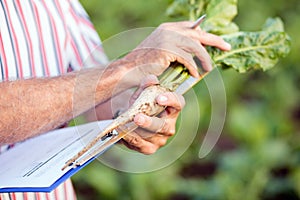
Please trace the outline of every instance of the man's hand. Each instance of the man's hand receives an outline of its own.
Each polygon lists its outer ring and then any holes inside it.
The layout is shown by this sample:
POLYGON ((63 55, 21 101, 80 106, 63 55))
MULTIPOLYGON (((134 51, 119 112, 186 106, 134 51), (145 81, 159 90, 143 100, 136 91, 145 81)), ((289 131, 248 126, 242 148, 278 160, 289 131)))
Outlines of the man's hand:
POLYGON ((176 61, 184 65, 188 69, 192 76, 197 77, 198 75, 196 64, 193 57, 196 57, 200 60, 203 67, 206 71, 210 71, 212 68, 211 60, 209 55, 203 45, 214 46, 222 50, 230 50, 230 44, 226 43, 221 37, 204 32, 198 27, 194 29, 191 28, 194 22, 186 21, 182 22, 163 23, 153 32, 139 45, 131 52, 123 58, 125 61, 130 62, 138 68, 137 72, 138 76, 153 74, 157 76, 161 74, 171 63, 176 61))
MULTIPOLYGON (((198 77, 197 66, 193 57, 197 57, 206 71, 210 71, 212 67, 210 56, 203 45, 214 46, 222 50, 230 50, 231 46, 220 37, 203 31, 198 27, 194 29, 191 28, 194 22, 187 22, 165 23, 161 25, 137 47, 123 59, 133 63, 138 68, 136 75, 142 77, 146 75, 153 74, 157 76, 161 74, 173 62, 178 62, 184 65, 189 71, 192 76, 198 77)), ((134 118, 134 122, 141 127, 135 131, 127 135, 122 142, 129 148, 145 154, 151 154, 157 151, 162 146, 166 144, 168 138, 175 134, 175 128, 177 117, 185 104, 184 97, 175 93, 166 93, 157 97, 157 103, 166 107, 165 111, 158 117, 150 117, 143 114, 139 114, 134 118)), ((136 99, 143 89, 149 85, 159 83, 155 76, 148 76, 137 91, 132 98, 132 102, 136 99)))
MULTIPOLYGON (((177 118, 185 103, 184 97, 175 93, 168 92, 158 96, 157 99, 157 103, 161 105, 166 107, 165 111, 156 117, 150 117, 143 114, 139 114, 135 116, 134 121, 140 128, 137 129, 133 132, 126 135, 122 142, 129 148, 145 154, 151 154, 157 151, 161 146, 165 145, 169 137, 173 136, 175 133, 175 127, 177 118)), ((133 103, 138 97, 144 88, 150 85, 157 84, 158 82, 157 78, 153 75, 145 78, 142 82, 139 88, 133 95, 130 103, 133 103)))

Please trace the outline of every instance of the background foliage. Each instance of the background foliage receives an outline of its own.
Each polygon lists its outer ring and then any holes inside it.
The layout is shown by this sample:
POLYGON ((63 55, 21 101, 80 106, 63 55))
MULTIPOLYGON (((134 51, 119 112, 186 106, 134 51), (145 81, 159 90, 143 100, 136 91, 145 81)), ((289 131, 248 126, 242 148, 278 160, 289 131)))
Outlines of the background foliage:
MULTIPOLYGON (((300 69, 299 64, 300 42, 299 38, 300 0, 254 0, 250 1, 240 0, 238 16, 235 20, 241 30, 258 30, 267 18, 279 16, 284 20, 286 30, 292 39, 292 49, 290 54, 273 69, 264 73, 260 72, 252 72, 245 74, 239 74, 232 70, 221 71, 225 85, 228 105, 226 123, 220 139, 213 151, 204 159, 198 159, 199 145, 207 129, 210 117, 210 101, 208 92, 204 82, 199 83, 195 88, 201 108, 200 128, 197 137, 183 156, 171 165, 158 171, 144 174, 132 174, 119 172, 102 165, 98 162, 93 163, 73 177, 79 199, 144 199, 180 199, 227 200, 244 199, 254 200, 258 199, 269 200, 286 199, 293 200, 300 199, 300 69)), ((170 18, 165 14, 171 0, 153 0, 149 1, 133 0, 122 1, 118 0, 91 0, 81 1, 90 16, 99 34, 103 40, 122 31, 139 27, 156 26, 163 22, 179 20, 178 18, 170 18)))

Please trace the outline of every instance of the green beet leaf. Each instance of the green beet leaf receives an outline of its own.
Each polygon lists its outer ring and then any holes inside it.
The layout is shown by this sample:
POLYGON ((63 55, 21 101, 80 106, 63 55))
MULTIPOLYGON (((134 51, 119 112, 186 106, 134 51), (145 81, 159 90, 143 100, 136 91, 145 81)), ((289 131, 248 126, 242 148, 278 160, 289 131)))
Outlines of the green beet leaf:
POLYGON ((207 15, 207 19, 203 22, 202 29, 208 32, 213 33, 219 35, 233 33, 238 31, 239 29, 237 25, 233 22, 232 21, 237 14, 237 0, 211 0, 203 11, 203 15, 205 12, 207 15))
POLYGON ((170 6, 168 8, 166 12, 168 16, 175 18, 183 17, 185 18, 189 18, 189 15, 191 11, 192 7, 189 0, 174 0, 170 6))
POLYGON ((215 48, 209 47, 207 49, 211 56, 214 63, 217 67, 228 68, 233 68, 241 73, 246 72, 253 69, 262 69, 263 71, 267 70, 271 68, 278 62, 280 58, 285 57, 289 53, 290 49, 290 39, 288 35, 283 31, 283 22, 278 18, 273 19, 268 19, 264 26, 263 31, 253 32, 239 32, 231 34, 221 36, 232 45, 232 50, 227 52, 221 51, 215 48))
POLYGON ((205 13, 207 15, 207 19, 203 22, 202 27, 203 30, 207 31, 218 35, 232 33, 238 31, 238 26, 234 23, 232 21, 237 14, 237 0, 174 0, 167 10, 167 14, 172 17, 178 18, 179 17, 183 17, 193 21, 205 13))
POLYGON ((264 71, 273 67, 278 61, 289 53, 291 44, 289 36, 284 31, 283 22, 278 18, 271 18, 267 20, 261 31, 253 32, 238 32, 239 29, 237 25, 232 21, 237 14, 237 0, 174 0, 167 11, 170 16, 177 17, 185 17, 194 20, 203 14, 208 16, 201 26, 203 30, 222 36, 224 39, 232 45, 232 50, 227 52, 211 47, 206 47, 211 56, 215 66, 224 68, 233 68, 241 73, 254 69, 260 69, 264 71))

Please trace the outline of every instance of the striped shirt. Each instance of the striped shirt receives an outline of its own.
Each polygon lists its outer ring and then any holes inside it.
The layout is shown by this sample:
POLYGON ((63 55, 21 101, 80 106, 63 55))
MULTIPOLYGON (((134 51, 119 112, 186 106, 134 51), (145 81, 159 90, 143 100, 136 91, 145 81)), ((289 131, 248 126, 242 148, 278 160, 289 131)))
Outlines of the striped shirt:
MULTIPOLYGON (((78 70, 83 67, 98 65, 107 63, 107 59, 102 49, 100 40, 98 35, 89 19, 88 15, 77 0, 0 0, 0 82, 3 81, 36 77, 48 77, 60 75, 74 70, 78 70)), ((71 200, 76 198, 70 179, 50 193, 0 193, 0 200, 8 199, 17 200, 33 199, 42 200, 61 199, 71 200)), ((14 145, 0 146, 0 153, 7 150, 14 145)))

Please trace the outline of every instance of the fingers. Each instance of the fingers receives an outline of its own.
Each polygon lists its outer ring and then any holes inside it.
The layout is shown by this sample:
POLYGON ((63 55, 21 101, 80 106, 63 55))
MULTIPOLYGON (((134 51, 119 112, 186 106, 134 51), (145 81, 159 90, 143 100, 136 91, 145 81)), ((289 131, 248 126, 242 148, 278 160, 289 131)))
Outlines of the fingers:
POLYGON ((166 92, 166 93, 159 95, 156 99, 157 103, 163 106, 166 106, 167 112, 168 113, 164 113, 170 117, 177 117, 177 114, 182 110, 185 105, 185 100, 183 96, 178 94, 174 92, 166 92), (176 114, 175 116, 172 116, 172 114, 176 114), (174 112, 171 112, 172 111, 174 112))
POLYGON ((219 48, 221 50, 225 51, 229 51, 231 49, 231 45, 225 41, 224 40, 224 39, 219 36, 209 33, 202 31, 200 31, 200 42, 205 45, 212 46, 219 48))
POLYGON ((141 80, 140 87, 142 90, 151 85, 158 84, 159 82, 158 78, 154 75, 150 75, 146 76, 142 81, 141 80))
POLYGON ((201 64, 204 69, 204 70, 208 71, 212 70, 212 64, 210 56, 206 50, 202 45, 200 41, 200 37, 198 31, 192 30, 193 29, 188 29, 184 31, 187 34, 185 35, 175 32, 171 33, 167 33, 177 39, 173 42, 174 46, 170 51, 172 51, 177 54, 177 58, 176 56, 177 61, 185 65, 191 74, 192 76, 197 77, 198 73, 197 66, 194 60, 193 61, 193 56, 196 56, 201 62, 201 64))
POLYGON ((222 37, 209 33, 206 32, 202 30, 198 27, 194 29, 190 28, 193 26, 194 22, 188 21, 182 21, 184 22, 179 22, 167 23, 166 22, 164 26, 161 26, 165 29, 176 31, 182 34, 201 42, 201 44, 205 45, 212 46, 219 48, 219 49, 227 51, 231 49, 231 45, 225 41, 222 37), (179 30, 178 26, 179 27, 183 27, 181 28, 185 30, 179 30))
MULTIPOLYGON (((212 69, 212 64, 210 56, 204 47, 199 43, 194 42, 189 39, 188 38, 185 42, 186 46, 182 47, 185 51, 193 54, 199 59, 203 68, 207 71, 211 71, 212 69)), ((187 67, 188 64, 191 63, 190 59, 188 59, 189 63, 188 62, 187 64, 185 59, 181 59, 181 57, 179 57, 178 60, 178 62, 180 62, 186 66, 189 70, 192 76, 196 77, 193 73, 192 75, 190 68, 187 67)), ((195 67, 194 66, 193 70, 195 69, 198 75, 197 66, 195 62, 192 57, 192 63, 193 63, 195 67)), ((190 58, 186 56, 185 56, 184 58, 190 58)), ((185 54, 180 54, 183 55, 185 54)))
POLYGON ((173 62, 178 62, 184 65, 189 71, 192 76, 198 78, 199 76, 196 63, 193 59, 195 57, 201 64, 205 71, 210 71, 212 68, 212 64, 210 56, 204 47, 205 45, 214 46, 223 50, 230 50, 231 46, 220 37, 219 36, 202 31, 199 27, 195 28, 191 28, 194 22, 175 22, 162 24, 143 41, 130 54, 126 55, 126 60, 135 60, 132 62, 142 67, 138 69, 144 74, 154 74, 159 75, 173 62))
MULTIPOLYGON (((211 64, 210 56, 206 50, 201 44, 205 45, 212 46, 219 48, 219 49, 227 51, 231 49, 231 45, 225 41, 222 37, 203 31, 198 27, 194 29, 191 28, 194 22, 185 21, 187 22, 184 22, 167 23, 160 28, 166 30, 175 32, 183 36, 179 39, 178 35, 177 38, 180 40, 174 41, 179 43, 179 48, 181 48, 189 53, 195 54, 200 61, 203 67, 206 71, 210 71, 212 69, 211 64)), ((185 62, 181 64, 186 64, 186 62, 179 58, 178 62, 185 62)), ((176 34, 173 36, 175 39, 176 34)), ((189 58, 186 55, 185 58, 189 58)))
POLYGON ((154 135, 156 136, 146 139, 142 138, 142 137, 135 133, 130 133, 125 136, 121 142, 130 149, 140 152, 147 155, 155 153, 158 149, 166 144, 168 137, 159 135, 154 135))
POLYGON ((187 68, 189 72, 193 77, 197 77, 199 76, 197 68, 197 65, 193 58, 192 54, 187 51, 192 51, 187 48, 182 47, 182 49, 178 48, 176 54, 177 52, 176 58, 175 58, 171 61, 176 61, 182 64, 187 68))
MULTIPOLYGON (((140 128, 134 132, 128 134, 123 138, 122 143, 129 148, 136 151, 146 154, 150 154, 155 153, 158 149, 166 144, 169 137, 173 136, 175 134, 176 122, 179 113, 185 105, 185 101, 182 95, 179 95, 175 93, 168 92, 158 96, 156 99, 157 103, 161 105, 166 106, 166 110, 160 117, 150 117, 141 113, 136 115, 134 118, 134 121, 140 128)), ((146 84, 141 84, 141 88, 146 84)), ((147 83, 147 81, 143 82, 147 83)))
POLYGON ((168 136, 171 136, 175 134, 175 128, 176 120, 179 114, 179 113, 185 105, 185 102, 184 97, 175 93, 168 92, 158 96, 157 99, 157 103, 163 106, 166 106, 166 110, 161 116, 161 118, 155 117, 150 117, 141 113, 136 115, 134 118, 134 122, 139 126, 151 132, 157 133, 168 136))
POLYGON ((146 129, 146 130, 151 132, 156 133, 160 132, 161 128, 162 130, 166 123, 165 119, 161 119, 157 117, 150 117, 146 115, 142 114, 137 114, 134 119, 134 122, 140 127, 146 129))
POLYGON ((147 131, 146 132, 140 134, 145 137, 150 136, 148 137, 153 136, 153 133, 157 133, 161 135, 168 136, 173 136, 175 133, 175 122, 177 121, 172 118, 168 119, 166 118, 150 117, 146 115, 142 114, 137 114, 139 115, 135 116, 134 121, 137 125, 147 131), (148 134, 151 133, 150 135, 148 134))

